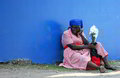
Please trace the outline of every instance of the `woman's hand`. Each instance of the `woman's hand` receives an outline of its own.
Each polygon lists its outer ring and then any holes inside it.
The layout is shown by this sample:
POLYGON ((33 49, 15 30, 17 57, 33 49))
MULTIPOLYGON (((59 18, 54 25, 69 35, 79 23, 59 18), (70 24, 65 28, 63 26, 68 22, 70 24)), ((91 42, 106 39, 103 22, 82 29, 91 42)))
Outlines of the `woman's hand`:
POLYGON ((86 39, 88 38, 85 38, 83 31, 85 30, 81 29, 79 33, 77 34, 80 35, 83 41, 84 45, 88 45, 89 43, 90 42, 86 39))
POLYGON ((83 36, 82 33, 83 33, 83 29, 81 29, 79 33, 78 31, 78 35, 83 36))

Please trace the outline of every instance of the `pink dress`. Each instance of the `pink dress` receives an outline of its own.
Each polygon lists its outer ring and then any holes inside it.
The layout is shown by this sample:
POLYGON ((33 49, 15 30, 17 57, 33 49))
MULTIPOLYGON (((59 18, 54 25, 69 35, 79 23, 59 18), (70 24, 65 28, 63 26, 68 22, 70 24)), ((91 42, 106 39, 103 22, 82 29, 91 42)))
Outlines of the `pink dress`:
MULTIPOLYGON (((73 50, 68 47, 65 49, 64 50, 64 58, 63 63, 62 63, 58 66, 64 66, 66 68, 79 69, 82 70, 80 69, 86 70, 87 65, 88 61, 92 60, 91 59, 90 54, 90 50, 88 49, 77 50, 73 50)), ((62 36, 62 43, 64 47, 68 44, 79 43, 81 45, 83 45, 83 42, 81 37, 79 35, 78 37, 72 34, 71 29, 67 29, 69 30, 66 30, 62 36)), ((104 49, 100 43, 101 42, 97 42, 98 44, 97 43, 96 47, 98 54, 102 56, 103 57, 107 56, 108 54, 108 52, 104 49)), ((82 33, 83 35, 85 34, 83 33, 82 33)))

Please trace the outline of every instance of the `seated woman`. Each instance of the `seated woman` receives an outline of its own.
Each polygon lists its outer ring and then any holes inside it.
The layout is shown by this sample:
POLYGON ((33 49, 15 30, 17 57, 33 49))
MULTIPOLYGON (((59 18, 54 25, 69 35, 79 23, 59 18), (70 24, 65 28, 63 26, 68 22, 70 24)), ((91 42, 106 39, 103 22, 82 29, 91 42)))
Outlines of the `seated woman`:
POLYGON ((64 47, 64 58, 63 63, 62 63, 58 66, 64 66, 66 68, 78 69, 82 70, 80 69, 86 70, 88 68, 92 68, 99 69, 101 73, 104 73, 105 71, 105 67, 106 69, 115 70, 115 69, 110 66, 108 62, 108 53, 103 47, 100 42, 96 42, 98 43, 95 45, 90 44, 86 38, 82 29, 83 28, 83 24, 82 20, 78 19, 72 19, 70 22, 70 28, 69 26, 68 30, 64 31, 64 34, 62 36, 62 43, 64 47), (97 65, 91 61, 91 54, 90 56, 91 49, 95 49, 97 50, 97 54, 98 54, 102 57, 104 64, 104 66, 101 66, 97 65))

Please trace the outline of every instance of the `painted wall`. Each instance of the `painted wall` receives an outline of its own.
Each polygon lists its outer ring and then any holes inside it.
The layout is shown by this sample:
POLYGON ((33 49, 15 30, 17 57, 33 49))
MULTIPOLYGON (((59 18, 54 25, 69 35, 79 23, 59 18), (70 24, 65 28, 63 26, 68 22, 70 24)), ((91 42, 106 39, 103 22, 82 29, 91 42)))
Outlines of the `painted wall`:
POLYGON ((97 40, 101 42, 109 53, 109 59, 112 60, 120 60, 120 50, 119 46, 120 42, 119 43, 120 38, 119 33, 120 35, 119 25, 120 27, 120 12, 119 8, 120 0, 0 0, 0 61, 5 61, 18 58, 25 58, 30 59, 34 62, 39 63, 45 63, 50 64, 62 60, 62 57, 63 49, 60 43, 60 37, 63 31, 67 29, 69 20, 74 18, 78 18, 83 19, 84 23, 84 28, 86 35, 88 35, 88 31, 92 24, 94 24, 99 28, 100 32, 99 36, 97 40))

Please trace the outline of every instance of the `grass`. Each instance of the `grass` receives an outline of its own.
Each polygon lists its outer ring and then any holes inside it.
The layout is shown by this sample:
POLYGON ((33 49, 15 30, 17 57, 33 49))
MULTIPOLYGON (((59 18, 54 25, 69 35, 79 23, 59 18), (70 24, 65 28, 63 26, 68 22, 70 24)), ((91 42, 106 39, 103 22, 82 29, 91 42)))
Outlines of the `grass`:
POLYGON ((8 64, 0 64, 0 69, 4 69, 2 68, 7 69, 16 69, 17 67, 17 69, 21 68, 32 69, 38 69, 47 70, 51 70, 64 71, 71 71, 73 69, 69 69, 62 67, 50 64, 37 64, 23 65, 14 65, 10 64, 12 65, 8 64))
POLYGON ((109 64, 114 65, 118 64, 115 62, 109 62, 109 64))

